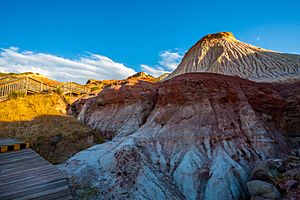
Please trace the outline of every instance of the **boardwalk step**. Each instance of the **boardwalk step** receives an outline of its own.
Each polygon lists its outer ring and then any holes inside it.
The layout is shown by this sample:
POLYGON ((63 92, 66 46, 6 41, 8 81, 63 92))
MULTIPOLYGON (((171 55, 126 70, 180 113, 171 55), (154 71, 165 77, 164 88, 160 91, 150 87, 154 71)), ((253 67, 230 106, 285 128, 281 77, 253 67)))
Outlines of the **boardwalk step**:
MULTIPOLYGON (((30 149, 23 149, 23 150, 0 153, 0 200, 19 199, 42 199, 72 199, 72 197, 66 178, 60 170, 55 166, 50 163, 41 156, 34 151, 30 149)), ((0 140, 0 145, 7 143, 7 140, 0 140)))
POLYGON ((44 166, 27 169, 21 170, 23 171, 18 171, 13 173, 7 174, 1 174, 0 177, 0 185, 3 184, 3 181, 7 181, 7 182, 12 180, 25 178, 28 177, 32 176, 37 175, 40 173, 42 174, 51 171, 57 171, 56 167, 51 165, 46 165, 44 166), (36 172, 38 171, 39 173, 36 172))
POLYGON ((16 152, 12 151, 13 152, 7 152, 4 154, 5 153, 1 154, 0 155, 0 160, 12 158, 14 158, 16 154, 21 155, 31 154, 34 152, 30 149, 24 149, 24 150, 16 152))
POLYGON ((30 195, 41 192, 51 190, 57 188, 63 187, 64 186, 68 187, 67 184, 65 180, 57 180, 55 181, 43 184, 40 184, 34 187, 25 188, 23 189, 17 190, 16 191, 14 187, 7 190, 3 193, 0 194, 0 199, 11 198, 23 197, 24 196, 30 195))
POLYGON ((37 199, 45 200, 48 199, 58 199, 53 196, 58 193, 58 197, 63 197, 63 199, 72 199, 72 197, 70 193, 69 188, 68 186, 63 186, 61 187, 50 189, 44 191, 38 192, 30 195, 22 196, 24 197, 15 198, 15 200, 20 200, 37 199), (61 194, 64 193, 66 194, 61 194))

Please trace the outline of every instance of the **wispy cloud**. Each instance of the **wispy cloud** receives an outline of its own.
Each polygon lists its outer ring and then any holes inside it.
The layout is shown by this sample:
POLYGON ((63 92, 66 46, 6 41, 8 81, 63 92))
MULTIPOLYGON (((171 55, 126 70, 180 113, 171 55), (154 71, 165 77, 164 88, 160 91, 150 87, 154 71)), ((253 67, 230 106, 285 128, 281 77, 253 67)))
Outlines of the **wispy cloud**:
POLYGON ((137 72, 134 69, 127 67, 121 63, 116 62, 105 56, 96 54, 89 53, 83 56, 80 56, 76 59, 69 59, 49 54, 32 52, 33 51, 21 51, 16 47, 12 47, 7 49, 1 49, 0 54, 0 72, 13 72, 20 73, 29 71, 39 73, 60 81, 75 81, 81 83, 85 83, 89 79, 123 79, 137 72))
POLYGON ((165 68, 173 71, 174 70, 176 69, 182 58, 184 52, 180 51, 172 51, 168 50, 160 53, 160 56, 161 60, 159 62, 160 65, 165 68))
POLYGON ((169 73, 176 69, 176 68, 180 62, 183 57, 184 53, 184 51, 177 49, 173 50, 168 50, 160 52, 159 57, 160 55, 160 60, 159 60, 157 65, 153 66, 151 66, 144 64, 140 65, 142 71, 144 71, 154 76, 159 76, 165 73, 169 73))
POLYGON ((147 72, 149 74, 155 77, 157 77, 165 73, 169 73, 171 71, 166 71, 166 70, 160 67, 155 68, 144 64, 141 64, 140 67, 141 67, 141 71, 147 72))
MULTIPOLYGON (((97 79, 101 80, 110 79, 123 79, 137 72, 133 69, 125 66, 124 64, 116 62, 105 56, 96 54, 88 53, 75 59, 69 59, 50 54, 27 51, 22 51, 16 47, 12 47, 8 48, 4 48, 0 49, 0 72, 13 72, 17 73, 30 72, 40 73, 56 80, 63 81, 75 81, 80 83, 84 83, 89 79, 97 79)), ((158 64, 154 66, 150 66, 145 64, 140 64, 140 71, 144 71, 156 77, 165 73, 169 73, 176 69, 182 58, 184 53, 183 51, 176 49, 174 50, 168 50, 160 52, 158 64)))

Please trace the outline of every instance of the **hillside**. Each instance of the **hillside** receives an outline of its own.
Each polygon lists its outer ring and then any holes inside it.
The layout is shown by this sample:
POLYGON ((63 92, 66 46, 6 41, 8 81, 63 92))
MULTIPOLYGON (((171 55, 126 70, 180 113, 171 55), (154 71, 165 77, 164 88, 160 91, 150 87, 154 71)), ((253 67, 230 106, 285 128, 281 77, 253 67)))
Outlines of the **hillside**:
MULTIPOLYGON (((290 180, 299 183, 300 157, 300 108, 300 84, 298 80, 300 61, 300 56, 275 52, 259 48, 236 40, 231 33, 224 32, 205 36, 188 51, 175 71, 160 82, 143 79, 130 78, 107 85, 96 96, 79 99, 73 103, 68 111, 83 123, 96 130, 104 137, 113 141, 91 147, 78 153, 59 166, 68 177, 76 198, 80 198, 90 194, 93 199, 185 199, 193 200, 200 199, 210 200, 253 199, 269 199, 290 198, 299 199, 300 184, 291 187, 287 186, 290 180)), ((147 74, 139 74, 143 77, 147 79, 147 74)))
POLYGON ((221 32, 219 33, 206 35, 191 48, 189 50, 185 55, 175 71, 170 74, 166 79, 169 79, 182 74, 194 72, 209 72, 237 76, 256 81, 289 81, 295 79, 300 80, 300 55, 283 53, 273 51, 254 46, 240 41, 235 38, 231 32, 221 32))
POLYGON ((33 95, 25 97, 20 97, 16 99, 11 99, 0 103, 0 137, 11 137, 20 139, 24 141, 28 141, 34 149, 52 163, 60 163, 79 151, 89 147, 96 143, 103 142, 102 138, 97 136, 93 130, 87 127, 72 117, 65 114, 66 104, 60 96, 56 94, 46 94, 42 95, 33 95))
MULTIPOLYGON (((298 170, 297 163, 290 164, 290 159, 286 154, 292 151, 286 137, 288 135, 299 135, 299 123, 300 109, 295 109, 299 104, 300 94, 298 90, 300 83, 284 85, 267 83, 259 83, 235 77, 209 73, 188 73, 160 83, 153 83, 141 81, 134 81, 120 82, 113 86, 105 88, 97 97, 89 99, 77 111, 79 120, 96 129, 104 136, 113 140, 100 145, 96 145, 75 155, 61 166, 62 170, 68 175, 72 187, 77 197, 82 197, 92 190, 95 199, 206 199, 210 200, 239 199, 248 199, 249 195, 246 183, 251 180, 251 173, 256 165, 269 158, 277 158, 284 161, 288 167, 284 168, 286 173, 289 169, 298 170)), ((286 192, 286 188, 279 185, 290 178, 300 180, 297 176, 286 176, 274 179, 272 183, 286 192)))
POLYGON ((3 81, 7 81, 16 79, 26 77, 30 77, 34 79, 42 82, 48 85, 55 86, 59 84, 60 82, 57 81, 49 78, 43 75, 36 73, 31 72, 19 73, 21 74, 13 73, 1 73, 0 71, 0 84, 3 81))

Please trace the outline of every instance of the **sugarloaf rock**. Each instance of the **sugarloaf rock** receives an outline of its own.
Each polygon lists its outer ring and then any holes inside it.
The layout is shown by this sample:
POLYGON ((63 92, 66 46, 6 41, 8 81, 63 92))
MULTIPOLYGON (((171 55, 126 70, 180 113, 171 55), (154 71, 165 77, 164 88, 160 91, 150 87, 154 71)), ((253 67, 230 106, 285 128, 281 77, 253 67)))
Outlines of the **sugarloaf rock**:
POLYGON ((178 67, 165 79, 170 79, 182 74, 194 72, 209 72, 237 76, 251 80, 268 82, 275 81, 285 81, 300 80, 300 55, 283 53, 273 51, 257 47, 240 41, 235 38, 231 32, 221 32, 219 33, 206 35, 199 41, 186 53, 178 67))

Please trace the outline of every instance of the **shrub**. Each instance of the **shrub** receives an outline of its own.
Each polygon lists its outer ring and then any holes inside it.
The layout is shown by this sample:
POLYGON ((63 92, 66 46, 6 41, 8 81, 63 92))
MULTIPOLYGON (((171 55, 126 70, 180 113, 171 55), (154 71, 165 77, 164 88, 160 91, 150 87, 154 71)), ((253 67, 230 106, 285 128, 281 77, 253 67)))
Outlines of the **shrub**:
POLYGON ((97 86, 93 86, 95 87, 92 87, 90 91, 92 92, 95 91, 102 89, 101 88, 97 86))
POLYGON ((104 136, 100 134, 95 130, 94 129, 93 135, 93 139, 96 144, 101 144, 105 142, 105 140, 104 136))
POLYGON ((54 92, 60 95, 64 94, 63 93, 62 89, 59 87, 55 89, 54 92))
POLYGON ((26 93, 25 92, 17 91, 13 91, 13 92, 9 94, 9 99, 15 99, 19 97, 24 97, 26 93))

